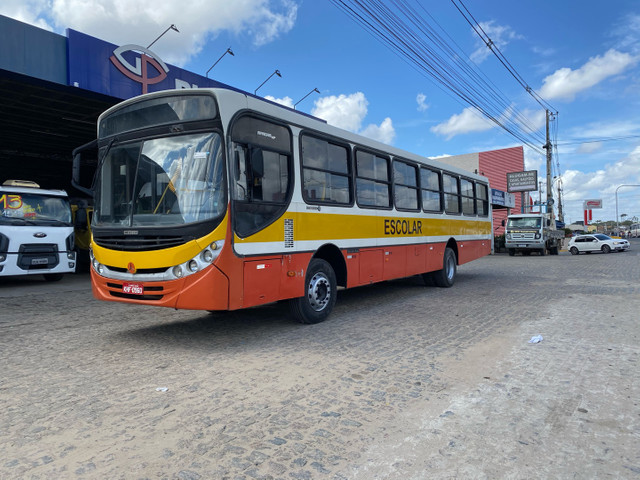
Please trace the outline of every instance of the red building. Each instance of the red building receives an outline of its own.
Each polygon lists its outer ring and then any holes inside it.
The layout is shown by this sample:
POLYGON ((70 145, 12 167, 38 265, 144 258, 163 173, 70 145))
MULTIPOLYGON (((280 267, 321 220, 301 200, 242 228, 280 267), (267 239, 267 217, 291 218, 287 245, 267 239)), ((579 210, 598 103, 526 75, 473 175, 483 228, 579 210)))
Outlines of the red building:
MULTIPOLYGON (((489 180, 491 189, 507 193, 507 173, 524 171, 524 154, 522 146, 503 149, 438 158, 439 161, 455 166, 486 176, 489 180)), ((507 218, 508 209, 493 205, 493 216, 494 234, 499 235, 505 233, 501 222, 507 218)), ((515 213, 521 212, 521 194, 515 194, 515 207, 510 210, 515 213)))

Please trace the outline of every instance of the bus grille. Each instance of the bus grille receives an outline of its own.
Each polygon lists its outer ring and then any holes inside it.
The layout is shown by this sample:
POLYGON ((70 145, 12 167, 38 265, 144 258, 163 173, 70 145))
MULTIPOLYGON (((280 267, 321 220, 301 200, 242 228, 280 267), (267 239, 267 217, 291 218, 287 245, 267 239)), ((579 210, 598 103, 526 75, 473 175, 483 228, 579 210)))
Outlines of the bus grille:
POLYGON ((94 235, 94 242, 101 247, 121 251, 142 251, 163 249, 182 245, 191 239, 180 236, 126 236, 122 235, 102 236, 98 236, 94 235))

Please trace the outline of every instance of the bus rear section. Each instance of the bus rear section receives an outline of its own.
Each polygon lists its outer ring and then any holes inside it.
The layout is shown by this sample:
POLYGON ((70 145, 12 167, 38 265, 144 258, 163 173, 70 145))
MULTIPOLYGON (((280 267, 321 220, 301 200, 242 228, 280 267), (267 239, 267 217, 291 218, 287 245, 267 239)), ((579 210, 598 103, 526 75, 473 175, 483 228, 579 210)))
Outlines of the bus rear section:
POLYGON ((40 189, 36 182, 9 180, 4 182, 0 189, 0 276, 34 275, 42 274, 47 281, 56 281, 61 279, 65 273, 74 273, 76 266, 76 255, 74 249, 74 234, 69 201, 65 191, 40 189))

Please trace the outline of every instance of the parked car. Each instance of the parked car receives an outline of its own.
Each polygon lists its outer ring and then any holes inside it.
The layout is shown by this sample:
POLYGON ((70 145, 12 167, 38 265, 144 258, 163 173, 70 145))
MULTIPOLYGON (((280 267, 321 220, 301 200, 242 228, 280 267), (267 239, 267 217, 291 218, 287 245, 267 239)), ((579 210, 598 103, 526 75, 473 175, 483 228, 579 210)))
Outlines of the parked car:
POLYGON ((630 245, 628 241, 624 239, 615 239, 603 234, 585 234, 573 237, 569 242, 568 247, 571 254, 576 255, 580 253, 589 253, 596 252, 609 253, 613 251, 625 251, 629 249, 630 245))

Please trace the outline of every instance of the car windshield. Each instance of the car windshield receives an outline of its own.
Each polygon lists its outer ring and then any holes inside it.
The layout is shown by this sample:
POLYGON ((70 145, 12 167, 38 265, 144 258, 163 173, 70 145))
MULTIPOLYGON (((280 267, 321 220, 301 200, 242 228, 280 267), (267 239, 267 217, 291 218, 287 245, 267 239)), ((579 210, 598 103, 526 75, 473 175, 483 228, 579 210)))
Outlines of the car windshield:
POLYGON ((112 146, 102 165, 96 191, 96 209, 94 213, 94 224, 102 226, 114 225, 125 226, 156 226, 177 225, 198 222, 216 218, 224 212, 226 205, 226 190, 224 184, 224 168, 220 134, 208 132, 147 140, 112 146))
POLYGON ((0 223, 7 224, 19 224, 42 225, 63 224, 67 225, 71 223, 71 211, 68 199, 64 197, 43 195, 38 193, 26 193, 6 191, 3 190, 0 194, 0 223))
POLYGON ((539 229, 541 225, 541 217, 515 217, 508 219, 507 228, 514 228, 518 229, 523 228, 528 228, 539 229))

